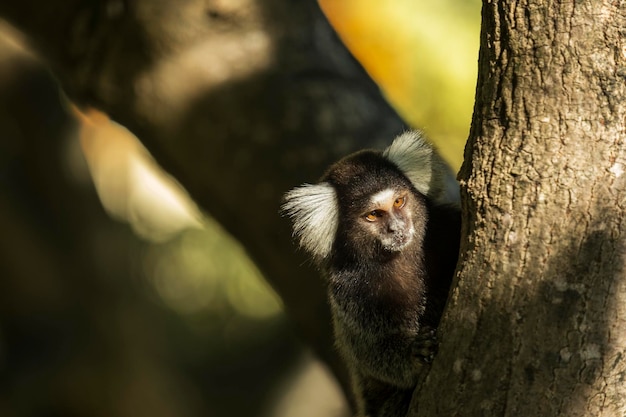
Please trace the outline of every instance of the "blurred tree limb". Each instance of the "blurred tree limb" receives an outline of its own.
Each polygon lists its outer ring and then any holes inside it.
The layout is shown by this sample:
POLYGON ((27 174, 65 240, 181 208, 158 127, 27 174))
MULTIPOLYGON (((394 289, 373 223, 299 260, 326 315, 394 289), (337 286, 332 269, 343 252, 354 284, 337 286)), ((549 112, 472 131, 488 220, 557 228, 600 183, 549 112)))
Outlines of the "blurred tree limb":
POLYGON ((140 0, 128 1, 11 2, 0 5, 0 15, 25 34, 35 50, 43 56, 71 100, 81 105, 99 107, 136 134, 164 167, 186 187, 195 200, 241 242, 279 294, 301 332, 346 384, 346 379, 332 346, 329 315, 322 283, 301 255, 295 254, 287 223, 277 215, 282 192, 299 183, 316 180, 328 164, 350 151, 369 146, 383 147, 404 126, 365 72, 340 43, 314 1, 293 2, 240 0, 236 2, 187 0, 181 2, 140 0))

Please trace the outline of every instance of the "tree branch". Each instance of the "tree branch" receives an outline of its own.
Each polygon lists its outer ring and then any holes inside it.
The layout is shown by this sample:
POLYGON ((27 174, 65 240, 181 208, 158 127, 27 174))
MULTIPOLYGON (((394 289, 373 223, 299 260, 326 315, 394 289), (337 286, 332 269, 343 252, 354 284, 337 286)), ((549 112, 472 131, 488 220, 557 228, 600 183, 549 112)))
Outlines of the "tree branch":
POLYGON ((242 243, 281 297, 299 329, 347 385, 347 380, 333 348, 329 315, 322 283, 300 254, 294 253, 287 222, 277 215, 282 193, 298 183, 315 180, 332 161, 354 150, 369 146, 382 147, 403 128, 402 122, 385 101, 378 88, 338 40, 314 1, 291 2, 282 0, 230 2, 189 0, 178 2, 143 0, 136 1, 4 2, 0 7, 0 15, 28 36, 35 48, 44 56, 70 98, 80 104, 99 107, 136 134, 166 170, 175 176, 197 201, 242 243))

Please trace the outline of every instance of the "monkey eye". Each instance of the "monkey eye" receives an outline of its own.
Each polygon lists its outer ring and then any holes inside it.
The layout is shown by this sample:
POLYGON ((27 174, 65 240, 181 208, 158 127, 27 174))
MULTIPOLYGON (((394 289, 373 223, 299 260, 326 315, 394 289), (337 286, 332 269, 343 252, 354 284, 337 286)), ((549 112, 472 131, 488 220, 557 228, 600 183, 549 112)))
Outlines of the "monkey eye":
POLYGON ((405 202, 405 198, 404 196, 402 197, 398 197, 394 202, 393 206, 396 208, 400 208, 404 206, 405 202))
POLYGON ((381 210, 374 210, 365 215, 365 219, 371 222, 378 220, 378 218, 382 217, 383 213, 381 210))

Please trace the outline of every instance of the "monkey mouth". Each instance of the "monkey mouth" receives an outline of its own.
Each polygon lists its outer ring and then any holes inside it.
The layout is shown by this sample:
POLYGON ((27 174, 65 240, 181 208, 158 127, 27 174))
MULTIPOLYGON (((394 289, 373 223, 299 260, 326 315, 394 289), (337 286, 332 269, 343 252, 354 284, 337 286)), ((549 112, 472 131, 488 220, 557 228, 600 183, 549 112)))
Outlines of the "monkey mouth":
POLYGON ((397 234, 387 239, 382 240, 381 243, 382 249, 386 252, 391 253, 400 252, 410 245, 412 238, 412 234, 397 234))

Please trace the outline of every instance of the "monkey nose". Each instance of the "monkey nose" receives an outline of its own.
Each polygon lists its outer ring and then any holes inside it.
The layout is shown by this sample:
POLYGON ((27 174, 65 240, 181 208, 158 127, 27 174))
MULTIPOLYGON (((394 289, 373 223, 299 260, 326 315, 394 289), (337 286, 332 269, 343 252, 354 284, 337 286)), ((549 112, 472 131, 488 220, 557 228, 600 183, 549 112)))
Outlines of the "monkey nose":
POLYGON ((401 230, 402 230, 402 225, 400 222, 396 221, 389 221, 387 225, 387 231, 391 233, 395 233, 401 230))

